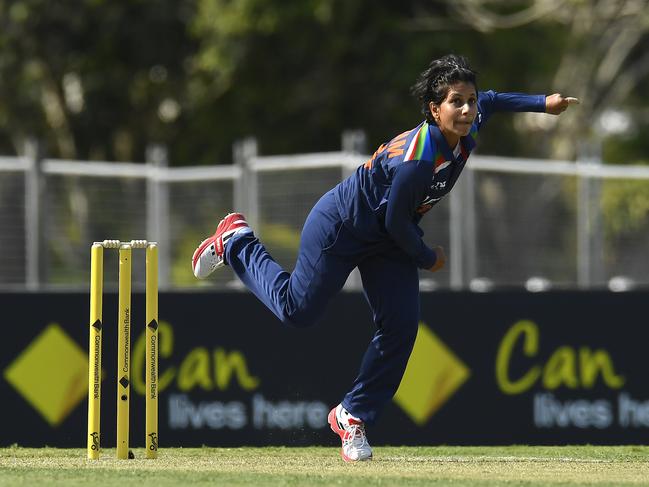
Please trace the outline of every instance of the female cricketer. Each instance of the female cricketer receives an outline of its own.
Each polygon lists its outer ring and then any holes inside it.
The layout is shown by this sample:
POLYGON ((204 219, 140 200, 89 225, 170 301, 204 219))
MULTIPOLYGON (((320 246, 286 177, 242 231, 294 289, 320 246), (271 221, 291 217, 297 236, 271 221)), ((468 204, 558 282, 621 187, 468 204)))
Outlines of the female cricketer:
POLYGON ((218 225, 215 234, 204 240, 194 253, 192 263, 194 275, 201 280, 223 265, 229 265, 244 284, 285 324, 297 327, 311 326, 322 314, 330 298, 342 288, 353 269, 359 268, 366 299, 373 313, 376 331, 363 358, 359 373, 350 390, 327 416, 331 428, 342 440, 341 456, 347 461, 369 460, 373 456, 363 425, 373 423, 398 389, 416 338, 419 318, 419 268, 434 272, 445 266, 446 256, 441 246, 431 248, 424 243, 418 221, 438 202, 452 190, 476 144, 477 133, 495 112, 545 112, 557 115, 579 100, 556 93, 549 96, 478 91, 476 74, 463 56, 448 55, 432 61, 413 86, 412 92, 420 101, 425 120, 415 128, 405 131, 379 147, 372 157, 350 176, 321 197, 309 214, 304 224, 295 270, 290 274, 275 262, 239 212, 228 214, 218 225))

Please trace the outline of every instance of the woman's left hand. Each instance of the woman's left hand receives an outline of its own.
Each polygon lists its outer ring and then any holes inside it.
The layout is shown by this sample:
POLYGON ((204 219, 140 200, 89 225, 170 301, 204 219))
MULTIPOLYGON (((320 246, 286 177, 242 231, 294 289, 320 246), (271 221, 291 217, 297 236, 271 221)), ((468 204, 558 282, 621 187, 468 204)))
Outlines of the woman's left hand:
POLYGON ((440 246, 436 246, 434 249, 436 256, 436 260, 433 266, 427 270, 432 272, 436 272, 444 267, 446 262, 446 255, 443 248, 440 246))
POLYGON ((546 113, 557 115, 562 113, 571 105, 580 103, 579 99, 574 97, 565 97, 558 93, 546 96, 546 113))

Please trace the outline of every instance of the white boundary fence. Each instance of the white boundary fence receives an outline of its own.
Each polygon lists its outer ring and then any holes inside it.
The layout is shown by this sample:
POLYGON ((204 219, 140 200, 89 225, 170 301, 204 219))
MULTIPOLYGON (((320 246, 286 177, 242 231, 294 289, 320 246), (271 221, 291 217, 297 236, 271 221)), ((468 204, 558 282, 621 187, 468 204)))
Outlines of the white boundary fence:
MULTIPOLYGON (((52 239, 65 240, 66 217, 56 221, 54 200, 70 196, 49 181, 83 177, 79 193, 92 192, 86 181, 139 181, 131 196, 118 193, 85 212, 91 213, 72 234, 81 234, 90 238, 60 244, 63 248, 74 249, 83 260, 93 239, 113 238, 157 240, 160 245, 160 289, 189 287, 195 284, 189 277, 191 252, 179 242, 188 231, 207 236, 221 215, 215 212, 236 209, 243 212, 271 251, 290 270, 294 259, 302 221, 319 196, 367 160, 362 132, 350 132, 343 135, 343 150, 338 152, 277 156, 259 156, 255 139, 245 139, 234 147, 235 165, 202 167, 169 167, 165 148, 153 145, 147 152, 147 163, 90 162, 41 159, 36 144, 28 144, 24 157, 0 157, 0 206, 0 224, 4 214, 11 216, 0 235, 0 287, 31 289, 80 288, 87 286, 86 261, 78 265, 83 270, 67 280, 60 280, 53 269, 51 253, 52 239), (115 198, 133 201, 124 203, 133 213, 134 221, 129 224, 130 212, 116 217, 120 228, 97 227, 98 215, 109 210, 115 198), (15 203, 23 212, 21 226, 15 208, 5 207, 15 200, 7 192, 21 181, 24 186, 23 200, 15 203), (187 263, 187 274, 173 272, 177 260, 187 263), (195 209, 206 209, 205 218, 194 217, 195 209), (221 196, 221 202, 212 209, 213 196, 221 196), (117 234, 125 228, 135 229, 134 234, 117 234), (184 204, 186 213, 175 214, 184 204), (204 188, 204 196, 199 196, 198 186, 204 188)), ((482 291, 503 286, 526 286, 530 291, 564 287, 626 289, 649 285, 649 263, 644 255, 646 230, 642 225, 622 238, 610 237, 602 198, 610 184, 649 181, 649 167, 598 164, 590 162, 543 161, 474 155, 452 194, 422 219, 428 243, 440 243, 449 249, 450 263, 448 270, 435 275, 422 273, 422 288, 446 287, 482 291)), ((361 286, 357 274, 348 281, 349 289, 361 286)), ((221 285, 232 285, 232 274, 214 282, 221 285)), ((646 191, 642 184, 636 191, 646 191)))

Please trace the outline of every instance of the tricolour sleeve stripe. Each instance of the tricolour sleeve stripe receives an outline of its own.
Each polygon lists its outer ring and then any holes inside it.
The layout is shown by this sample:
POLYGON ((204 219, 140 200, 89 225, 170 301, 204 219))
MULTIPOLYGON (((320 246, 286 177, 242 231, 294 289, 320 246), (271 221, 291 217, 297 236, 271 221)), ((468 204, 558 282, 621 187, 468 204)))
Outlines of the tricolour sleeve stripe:
POLYGON ((413 138, 409 146, 403 161, 416 160, 420 160, 425 149, 428 133, 428 124, 424 123, 417 132, 413 138))

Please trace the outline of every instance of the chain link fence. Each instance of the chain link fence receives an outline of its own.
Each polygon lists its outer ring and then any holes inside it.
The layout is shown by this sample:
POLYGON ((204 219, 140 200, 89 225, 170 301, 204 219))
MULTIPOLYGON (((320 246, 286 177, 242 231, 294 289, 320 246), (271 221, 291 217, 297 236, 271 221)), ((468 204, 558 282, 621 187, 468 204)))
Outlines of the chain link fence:
MULTIPOLYGON (((362 134, 348 133, 344 135, 342 152, 280 156, 259 156, 254 139, 242 140, 234 149, 235 164, 228 166, 169 168, 164 147, 150 147, 146 163, 115 163, 51 160, 40 157, 36 146, 29 146, 24 157, 0 159, 0 287, 15 289, 82 289, 88 287, 90 243, 101 239, 156 239, 160 244, 160 281, 162 289, 241 287, 228 267, 206 281, 197 281, 192 275, 190 261, 193 251, 203 238, 212 233, 223 215, 235 209, 243 212, 272 255, 289 271, 294 267, 303 221, 319 197, 367 160, 362 134)), ((421 271, 421 289, 451 288, 484 291, 506 287, 525 287, 531 291, 572 288, 608 288, 617 292, 649 285, 649 168, 560 161, 518 160, 474 155, 452 193, 438 204, 421 222, 427 243, 448 248, 449 266, 436 275, 421 271)), ((106 261, 106 287, 117 283, 117 262, 106 261)), ((135 287, 143 287, 143 259, 135 259, 133 275, 135 287)), ((355 289, 361 286, 357 273, 353 273, 346 288, 355 289)))

